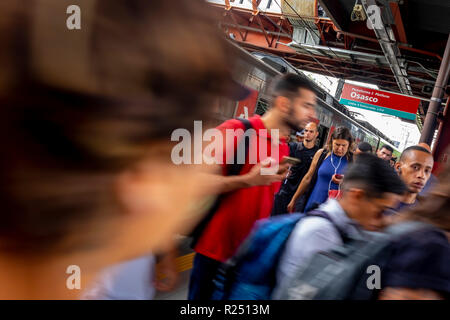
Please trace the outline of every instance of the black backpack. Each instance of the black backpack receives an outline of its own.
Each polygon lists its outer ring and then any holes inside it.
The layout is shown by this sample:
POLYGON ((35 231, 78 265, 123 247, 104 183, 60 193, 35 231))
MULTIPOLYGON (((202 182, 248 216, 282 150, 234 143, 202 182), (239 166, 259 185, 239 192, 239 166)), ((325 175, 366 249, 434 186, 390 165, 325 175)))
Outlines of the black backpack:
POLYGON ((434 227, 428 224, 417 221, 407 221, 388 227, 384 233, 368 233, 369 237, 365 239, 356 239, 345 242, 343 246, 336 247, 333 251, 321 252, 314 255, 306 267, 298 272, 280 291, 279 298, 285 300, 369 300, 374 299, 379 290, 369 287, 370 278, 376 267, 381 272, 391 257, 391 245, 394 240, 402 236, 434 227))
MULTIPOLYGON (((192 239, 190 246, 194 248, 196 244, 202 235, 205 229, 212 219, 214 215, 218 210, 222 202, 230 193, 226 193, 218 196, 208 212, 189 235, 192 239)), ((238 163, 238 152, 234 152, 234 160, 232 164, 227 164, 227 176, 239 175, 244 165, 238 163)), ((247 159, 250 145, 250 140, 249 136, 243 136, 245 137, 240 143, 236 151, 240 148, 242 143, 244 144, 245 152, 245 159, 247 159)), ((248 129, 253 128, 249 120, 241 118, 237 118, 244 126, 244 134, 248 129)))

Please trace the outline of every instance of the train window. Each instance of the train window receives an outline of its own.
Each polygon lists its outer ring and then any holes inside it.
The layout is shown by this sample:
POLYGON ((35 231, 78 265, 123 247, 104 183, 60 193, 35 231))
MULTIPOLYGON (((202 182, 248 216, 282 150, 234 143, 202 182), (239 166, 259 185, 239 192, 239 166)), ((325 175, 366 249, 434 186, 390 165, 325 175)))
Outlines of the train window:
POLYGON ((257 102, 256 111, 255 109, 255 114, 262 115, 268 110, 270 106, 269 107, 269 102, 267 100, 263 99, 260 98, 257 102))
POLYGON ((321 148, 324 147, 327 141, 328 134, 329 130, 330 129, 322 125, 319 125, 318 131, 319 131, 318 139, 317 140, 316 145, 321 148))
POLYGON ((289 70, 286 67, 276 62, 269 58, 265 57, 261 59, 265 62, 265 63, 269 65, 280 72, 281 73, 285 73, 289 70))
POLYGON ((229 99, 223 98, 218 98, 212 108, 213 118, 214 118, 219 121, 224 121, 228 119, 233 118, 237 105, 237 102, 229 99))

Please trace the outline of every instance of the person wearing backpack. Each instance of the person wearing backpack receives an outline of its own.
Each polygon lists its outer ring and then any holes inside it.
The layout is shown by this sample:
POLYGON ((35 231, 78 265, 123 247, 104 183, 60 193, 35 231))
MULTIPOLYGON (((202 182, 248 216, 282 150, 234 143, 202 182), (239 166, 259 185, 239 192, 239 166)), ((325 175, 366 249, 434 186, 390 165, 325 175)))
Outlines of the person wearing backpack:
POLYGON ((365 239, 347 239, 344 244, 323 252, 315 253, 305 267, 298 271, 279 291, 277 298, 295 300, 400 300, 438 300, 450 298, 450 234, 449 214, 450 184, 450 167, 449 165, 440 177, 440 182, 427 198, 414 207, 409 207, 395 217, 396 221, 381 232, 375 233, 365 232, 365 239))
POLYGON ((375 231, 384 226, 384 220, 383 212, 385 208, 397 204, 406 189, 402 181, 388 163, 371 154, 361 154, 349 168, 343 183, 343 195, 339 200, 331 199, 316 209, 305 214, 299 213, 278 216, 258 221, 250 235, 231 259, 222 265, 215 279, 215 291, 212 299, 223 300, 263 300, 283 298, 293 279, 317 252, 327 251, 342 245, 352 238, 360 239, 365 237, 363 230, 375 231))
POLYGON ((277 282, 272 297, 276 299, 283 298, 292 281, 308 264, 311 258, 318 252, 325 252, 345 244, 346 239, 363 239, 369 235, 363 231, 378 231, 384 226, 384 211, 388 208, 395 206, 400 200, 406 189, 405 185, 388 163, 370 154, 360 154, 354 163, 348 168, 341 187, 342 195, 339 200, 330 199, 320 206, 317 210, 326 214, 329 218, 308 216, 298 222, 287 240, 284 251, 281 255, 277 271, 277 282))
POLYGON ((285 177, 288 164, 281 164, 277 174, 265 175, 261 173, 261 168, 268 165, 268 160, 280 164, 284 156, 289 156, 289 149, 284 138, 293 130, 297 131, 311 121, 315 115, 316 96, 313 86, 308 80, 293 74, 287 74, 276 79, 273 88, 271 107, 262 117, 254 116, 248 120, 236 119, 228 120, 217 128, 222 132, 230 131, 234 132, 239 129, 255 132, 248 138, 236 136, 232 139, 226 139, 224 145, 223 160, 229 160, 230 154, 236 154, 236 148, 240 148, 243 138, 246 151, 245 164, 236 167, 236 160, 231 164, 223 164, 220 168, 222 175, 210 175, 211 189, 219 194, 219 201, 214 204, 210 212, 194 231, 194 243, 193 247, 196 253, 190 280, 188 300, 209 300, 214 289, 213 280, 221 263, 230 258, 248 235, 256 220, 269 217, 271 212, 275 193, 279 190, 281 182, 285 177), (261 149, 261 145, 268 146, 268 151, 272 150, 272 144, 276 146, 275 153, 264 156, 256 155, 256 161, 249 161, 261 149), (271 135, 273 130, 278 130, 280 139, 276 141, 271 135))

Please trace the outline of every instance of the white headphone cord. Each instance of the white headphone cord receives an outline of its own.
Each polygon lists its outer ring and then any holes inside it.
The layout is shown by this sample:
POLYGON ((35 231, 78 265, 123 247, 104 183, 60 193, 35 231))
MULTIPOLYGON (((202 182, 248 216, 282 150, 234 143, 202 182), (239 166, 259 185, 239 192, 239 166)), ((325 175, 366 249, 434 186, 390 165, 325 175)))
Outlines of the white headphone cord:
MULTIPOLYGON (((341 161, 343 157, 340 157, 339 162, 336 168, 335 164, 334 166, 333 159, 333 152, 331 152, 331 163, 334 169, 335 169, 334 171, 334 175, 336 175, 338 169, 339 169, 341 162, 341 161)), ((332 177, 331 178, 329 183, 328 192, 329 192, 331 187, 332 177)), ((340 184, 338 184, 338 192, 340 192, 340 184)))

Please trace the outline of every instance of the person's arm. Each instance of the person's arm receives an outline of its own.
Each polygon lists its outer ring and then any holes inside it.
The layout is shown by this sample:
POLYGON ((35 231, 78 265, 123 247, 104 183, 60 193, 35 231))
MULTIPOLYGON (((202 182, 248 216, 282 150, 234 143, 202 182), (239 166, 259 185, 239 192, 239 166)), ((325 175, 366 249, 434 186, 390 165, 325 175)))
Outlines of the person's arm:
MULTIPOLYGON (((278 164, 278 170, 276 174, 261 174, 261 168, 268 168, 275 165, 274 160, 275 159, 269 158, 253 166, 248 173, 240 175, 232 175, 228 176, 223 174, 224 165, 212 164, 206 175, 206 180, 209 185, 205 188, 209 194, 220 194, 229 192, 244 188, 263 185, 269 185, 275 182, 279 182, 286 178, 286 175, 290 164, 278 164)), ((236 147, 241 145, 239 139, 235 137, 229 140, 225 138, 224 142, 224 146, 222 154, 222 163, 227 163, 227 156, 229 151, 237 152, 236 147)), ((238 121, 234 119, 221 124, 217 129, 222 132, 223 137, 227 138, 226 130, 234 130, 243 129, 243 125, 238 121)))
POLYGON ((179 278, 179 274, 176 265, 176 259, 178 255, 178 249, 175 247, 167 252, 161 254, 158 258, 158 262, 156 268, 154 283, 155 287, 158 291, 164 292, 168 292, 174 289, 178 282, 179 278))
POLYGON ((270 166, 270 161, 265 162, 254 165, 248 173, 242 175, 228 176, 224 176, 217 174, 208 174, 207 180, 209 185, 206 189, 215 194, 220 194, 244 188, 263 185, 269 185, 275 182, 282 181, 286 176, 289 164, 279 164, 279 168, 277 174, 267 175, 261 174, 261 169, 270 166))
POLYGON ((319 149, 314 156, 308 171, 304 177, 303 178, 300 184, 290 202, 288 205, 288 212, 293 212, 294 210, 295 203, 305 192, 310 183, 316 169, 317 164, 320 157, 324 151, 324 149, 319 149))
POLYGON ((444 298, 442 295, 435 291, 427 289, 415 289, 403 288, 387 287, 382 290, 378 298, 380 300, 443 300, 444 298))

